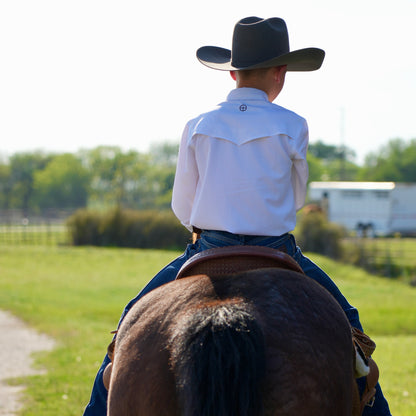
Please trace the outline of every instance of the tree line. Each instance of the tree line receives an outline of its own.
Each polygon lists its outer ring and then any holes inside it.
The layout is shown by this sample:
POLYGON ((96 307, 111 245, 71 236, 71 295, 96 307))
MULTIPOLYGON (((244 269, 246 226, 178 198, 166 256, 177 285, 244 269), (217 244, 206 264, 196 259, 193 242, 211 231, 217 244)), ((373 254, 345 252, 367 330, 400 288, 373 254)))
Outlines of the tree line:
MULTIPOLYGON (((0 161, 0 210, 21 209, 26 215, 50 209, 104 208, 113 207, 142 210, 151 209, 165 210, 169 208, 177 158, 178 145, 167 142, 154 145, 145 154, 134 150, 124 151, 118 146, 100 146, 93 149, 70 153, 23 152, 14 154, 7 159, 0 161)), ((354 151, 344 146, 328 145, 320 141, 309 145, 308 159, 310 172, 309 181, 327 180, 416 182, 416 139, 405 141, 401 139, 393 139, 385 146, 367 156, 362 166, 356 165, 354 151)))
POLYGON ((327 145, 320 141, 309 146, 308 162, 310 171, 309 174, 309 181, 373 181, 412 182, 416 182, 416 138, 408 141, 399 138, 391 140, 384 146, 366 156, 364 162, 361 166, 354 163, 355 157, 354 151, 344 146, 337 146, 327 145))

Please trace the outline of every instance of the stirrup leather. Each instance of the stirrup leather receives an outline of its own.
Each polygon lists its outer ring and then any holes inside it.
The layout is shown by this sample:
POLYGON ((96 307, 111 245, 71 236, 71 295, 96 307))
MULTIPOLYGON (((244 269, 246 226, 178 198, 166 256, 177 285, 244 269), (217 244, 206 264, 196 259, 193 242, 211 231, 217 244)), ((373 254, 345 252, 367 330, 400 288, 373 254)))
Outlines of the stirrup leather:
POLYGON ((356 378, 364 376, 366 377, 366 385, 362 395, 360 404, 361 414, 366 406, 372 407, 374 403, 376 391, 375 387, 378 382, 379 376, 379 370, 377 365, 371 356, 376 347, 376 343, 365 334, 357 328, 351 328, 353 343, 355 347, 357 356, 355 372, 356 371, 356 378))

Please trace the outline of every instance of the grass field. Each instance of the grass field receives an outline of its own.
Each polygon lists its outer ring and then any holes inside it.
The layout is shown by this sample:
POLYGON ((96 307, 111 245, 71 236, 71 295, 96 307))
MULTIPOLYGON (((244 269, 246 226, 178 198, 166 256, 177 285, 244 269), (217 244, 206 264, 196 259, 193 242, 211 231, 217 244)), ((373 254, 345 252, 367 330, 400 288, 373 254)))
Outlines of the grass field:
MULTIPOLYGON (((37 355, 38 363, 48 370, 47 374, 24 378, 24 383, 28 386, 26 406, 21 415, 52 416, 70 416, 81 415, 90 393, 93 379, 111 338, 110 331, 116 328, 122 308, 155 273, 177 255, 177 252, 150 250, 131 250, 20 245, 16 246, 0 246, 0 308, 9 310, 40 331, 48 334, 57 340, 58 346, 54 351, 37 355)), ((361 319, 366 330, 377 342, 377 349, 374 356, 381 369, 381 383, 394 415, 413 416, 416 412, 416 289, 397 281, 374 277, 357 268, 339 264, 319 256, 310 256, 331 275, 350 302, 360 310, 361 319)))

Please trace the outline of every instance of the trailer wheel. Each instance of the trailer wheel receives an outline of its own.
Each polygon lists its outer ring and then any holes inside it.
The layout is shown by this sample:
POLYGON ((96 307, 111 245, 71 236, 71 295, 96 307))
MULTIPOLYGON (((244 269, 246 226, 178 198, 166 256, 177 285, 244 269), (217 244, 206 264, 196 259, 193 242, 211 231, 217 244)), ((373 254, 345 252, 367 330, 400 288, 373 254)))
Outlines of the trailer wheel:
POLYGON ((367 229, 366 233, 368 237, 374 238, 375 236, 375 229, 373 223, 369 223, 368 225, 367 223, 367 229))
POLYGON ((359 222, 356 227, 357 233, 358 236, 363 237, 373 237, 375 236, 375 232, 373 223, 365 223, 359 222))

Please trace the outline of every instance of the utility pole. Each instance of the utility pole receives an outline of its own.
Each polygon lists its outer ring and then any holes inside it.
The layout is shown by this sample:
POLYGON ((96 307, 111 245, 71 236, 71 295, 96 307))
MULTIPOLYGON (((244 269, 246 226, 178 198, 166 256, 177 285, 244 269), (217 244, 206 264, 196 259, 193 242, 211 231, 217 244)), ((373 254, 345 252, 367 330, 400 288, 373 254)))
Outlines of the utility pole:
POLYGON ((346 179, 346 173, 345 168, 346 158, 345 137, 345 108, 341 106, 340 111, 340 148, 341 152, 340 157, 340 180, 343 181, 346 179))

